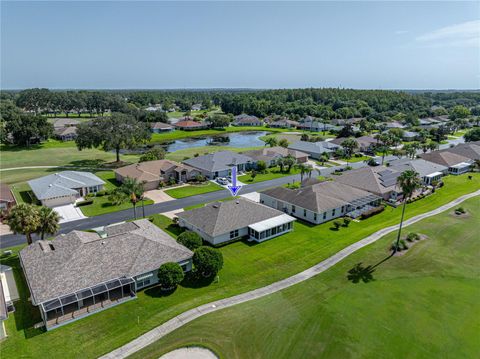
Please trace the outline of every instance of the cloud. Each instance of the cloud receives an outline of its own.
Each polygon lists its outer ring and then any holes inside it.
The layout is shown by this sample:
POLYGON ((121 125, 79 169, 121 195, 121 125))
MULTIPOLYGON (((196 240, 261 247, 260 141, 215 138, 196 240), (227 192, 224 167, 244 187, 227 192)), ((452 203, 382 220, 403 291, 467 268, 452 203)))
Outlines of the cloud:
POLYGON ((473 20, 475 21, 470 21, 459 24, 447 26, 424 34, 416 38, 416 41, 423 44, 434 47, 480 47, 480 20, 473 20))
POLYGON ((401 35, 406 34, 410 31, 404 30, 399 30, 395 31, 396 36, 397 35, 401 35))

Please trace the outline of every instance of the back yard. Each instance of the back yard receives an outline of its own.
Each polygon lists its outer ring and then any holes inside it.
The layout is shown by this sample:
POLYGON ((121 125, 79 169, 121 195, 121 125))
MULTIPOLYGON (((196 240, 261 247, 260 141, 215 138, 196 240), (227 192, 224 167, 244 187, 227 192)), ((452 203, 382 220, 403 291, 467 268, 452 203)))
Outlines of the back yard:
POLYGON ((199 318, 136 354, 133 358, 156 358, 175 348, 190 345, 201 345, 210 348, 222 358, 348 358, 352 357, 373 358, 402 358, 477 357, 480 350, 478 335, 480 331, 480 268, 477 254, 480 250, 477 231, 480 214, 479 199, 475 198, 461 204, 470 215, 463 218, 457 217, 449 211, 407 227, 404 233, 417 232, 429 237, 408 250, 405 255, 388 258, 387 249, 395 237, 394 233, 352 255, 329 270, 307 281, 272 295, 199 318))
MULTIPOLYGON (((76 357, 93 358, 110 351, 182 312, 198 305, 237 294, 266 285, 299 272, 317 263, 351 244, 384 227, 398 223, 402 208, 388 208, 380 214, 360 222, 352 222, 348 228, 342 228, 338 231, 332 231, 330 222, 316 227, 300 222, 296 222, 294 232, 260 244, 253 244, 242 241, 233 243, 220 248, 223 254, 225 263, 218 281, 200 283, 186 279, 173 294, 165 295, 155 287, 139 292, 137 300, 131 301, 49 332, 33 329, 33 325, 39 321, 38 312, 27 302, 28 292, 24 283, 17 257, 2 258, 2 263, 16 267, 16 277, 20 287, 23 300, 16 305, 17 311, 5 322, 9 336, 1 345, 2 354, 6 357, 34 357, 71 358, 76 357)), ((467 176, 445 177, 445 186, 431 196, 407 205, 406 218, 431 210, 464 194, 480 189, 480 174, 473 174, 473 179, 469 180, 467 176)), ((155 216, 155 223, 175 235, 178 235, 178 227, 165 217, 155 216)), ((254 346, 256 341, 264 340, 262 336, 258 336, 250 341, 254 346)), ((418 244, 418 249, 422 249, 422 244, 418 244)), ((371 264, 370 260, 365 260, 366 264, 371 264)), ((473 206, 479 204, 477 199, 473 206)))

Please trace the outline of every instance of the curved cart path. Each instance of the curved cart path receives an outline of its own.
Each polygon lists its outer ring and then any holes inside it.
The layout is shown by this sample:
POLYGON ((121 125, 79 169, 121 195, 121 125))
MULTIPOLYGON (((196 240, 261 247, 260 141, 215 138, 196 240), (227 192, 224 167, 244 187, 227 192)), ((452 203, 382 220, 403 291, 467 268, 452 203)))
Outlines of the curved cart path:
MULTIPOLYGON (((396 225, 384 228, 361 240, 347 247, 312 267, 309 268, 304 271, 280 281, 276 282, 264 287, 247 292, 231 297, 205 304, 187 311, 169 320, 121 347, 101 357, 101 359, 112 359, 125 358, 158 340, 187 323, 192 321, 200 316, 238 304, 257 299, 284 289, 311 278, 320 273, 328 269, 348 256, 358 250, 378 240, 387 234, 392 232, 398 229, 399 225, 396 225)), ((404 221, 404 227, 453 208, 462 202, 470 198, 480 195, 480 189, 478 191, 462 196, 450 202, 431 211, 411 218, 404 221)))

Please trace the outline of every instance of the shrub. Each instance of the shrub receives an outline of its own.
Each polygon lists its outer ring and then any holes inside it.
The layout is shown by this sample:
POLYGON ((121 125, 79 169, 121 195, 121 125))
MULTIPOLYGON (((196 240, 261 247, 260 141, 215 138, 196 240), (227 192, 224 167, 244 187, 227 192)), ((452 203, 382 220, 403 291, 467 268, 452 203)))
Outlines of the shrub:
POLYGON ((177 241, 179 243, 191 250, 194 250, 202 246, 202 237, 195 232, 191 231, 185 231, 178 236, 177 241))
POLYGON ((144 162, 148 161, 161 160, 165 158, 165 150, 162 148, 156 147, 147 151, 142 155, 140 157, 139 162, 144 162))
POLYGON ((77 208, 78 207, 92 204, 93 203, 93 199, 90 199, 82 201, 76 203, 77 208))
MULTIPOLYGON (((381 206, 376 207, 369 210, 363 213, 362 212, 361 219, 365 219, 382 212, 385 208, 382 204, 381 206)), ((407 202, 408 204, 408 201, 407 202)))
POLYGON ((195 181, 200 182, 204 182, 206 181, 206 177, 205 176, 201 174, 197 174, 195 177, 195 181))
POLYGON ((352 220, 348 217, 344 217, 343 220, 343 225, 344 227, 348 227, 351 221, 352 220))
POLYGON ((399 245, 402 249, 403 250, 407 250, 408 248, 408 246, 406 242, 404 242, 406 241, 402 239, 399 241, 399 245))
POLYGON ((106 195, 107 193, 107 191, 105 190, 100 190, 102 191, 98 191, 96 194, 97 197, 101 197, 106 195))
POLYGON ((223 266, 223 257, 222 253, 218 250, 210 247, 202 246, 194 250, 193 261, 194 265, 196 269, 205 277, 209 277, 215 275, 220 271, 223 266))
POLYGON ((169 185, 175 185, 176 183, 176 182, 175 178, 171 177, 168 182, 169 185))
POLYGON ((266 170, 267 166, 265 162, 261 160, 257 162, 256 169, 257 171, 262 173, 266 170))
POLYGON ((160 286, 164 289, 174 289, 177 285, 181 283, 184 278, 184 273, 181 267, 178 263, 173 262, 169 262, 161 265, 158 271, 158 277, 160 286))
POLYGON ((334 228, 337 230, 341 227, 341 222, 339 220, 335 220, 333 223, 334 228))
POLYGON ((84 198, 87 199, 93 198, 95 195, 94 193, 89 193, 85 195, 84 198))
POLYGON ((420 239, 420 236, 416 233, 412 232, 408 234, 406 238, 407 240, 407 241, 411 242, 416 241, 420 239))
MULTIPOLYGON (((400 239, 397 250, 399 252, 403 250, 407 250, 408 248, 407 244, 406 244, 405 240, 402 239, 401 241, 400 239)), ((392 249, 390 250, 395 251, 396 245, 396 240, 392 243, 391 248, 392 249)))
POLYGON ((252 180, 253 181, 257 174, 258 173, 254 170, 252 170, 250 175, 252 180))
POLYGON ((463 207, 459 207, 455 209, 455 212, 457 215, 464 214, 466 213, 465 209, 463 207))
POLYGON ((195 153, 194 156, 195 157, 199 157, 199 153, 195 153))

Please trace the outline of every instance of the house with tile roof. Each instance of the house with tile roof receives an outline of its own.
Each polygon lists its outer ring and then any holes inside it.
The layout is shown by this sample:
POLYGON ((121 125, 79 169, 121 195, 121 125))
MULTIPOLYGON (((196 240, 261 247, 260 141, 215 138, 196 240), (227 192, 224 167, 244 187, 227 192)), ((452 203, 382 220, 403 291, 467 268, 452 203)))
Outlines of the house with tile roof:
POLYGON ((243 238, 246 238, 251 241, 261 242, 289 232, 293 230, 293 226, 294 218, 283 212, 249 200, 241 197, 240 198, 226 201, 208 204, 203 207, 183 212, 177 214, 180 226, 188 229, 197 233, 206 241, 214 245, 217 245, 243 238))
POLYGON ((119 168, 114 171, 117 181, 123 183, 127 177, 135 179, 139 182, 143 182, 145 190, 150 190, 157 189, 161 183, 165 183, 172 179, 173 179, 178 183, 186 182, 195 179, 196 176, 200 174, 200 171, 190 166, 173 161, 167 160, 157 160, 153 161, 149 161, 133 164, 119 168))
POLYGON ((232 124, 235 126, 263 126, 263 121, 257 117, 252 115, 242 114, 241 114, 234 117, 234 120, 232 124))
POLYGON ((348 216, 354 218, 359 216, 366 211, 376 207, 381 203, 381 197, 363 190, 339 183, 331 181, 326 181, 296 189, 291 189, 283 187, 279 187, 273 188, 260 192, 260 203, 282 211, 290 215, 314 224, 319 224, 336 218, 348 216))
POLYGON ((187 131, 204 129, 208 128, 208 125, 204 122, 199 122, 187 119, 183 120, 181 120, 175 123, 174 124, 175 128, 187 131))
POLYGON ((186 271, 191 270, 193 253, 165 232, 146 219, 112 225, 99 229, 95 233, 89 232, 75 231, 57 236, 52 240, 39 240, 19 251, 20 262, 30 291, 32 304, 38 307, 45 327, 49 330, 100 311, 136 298, 136 294, 138 290, 158 283, 158 270, 161 265, 168 262, 176 262, 186 271))

